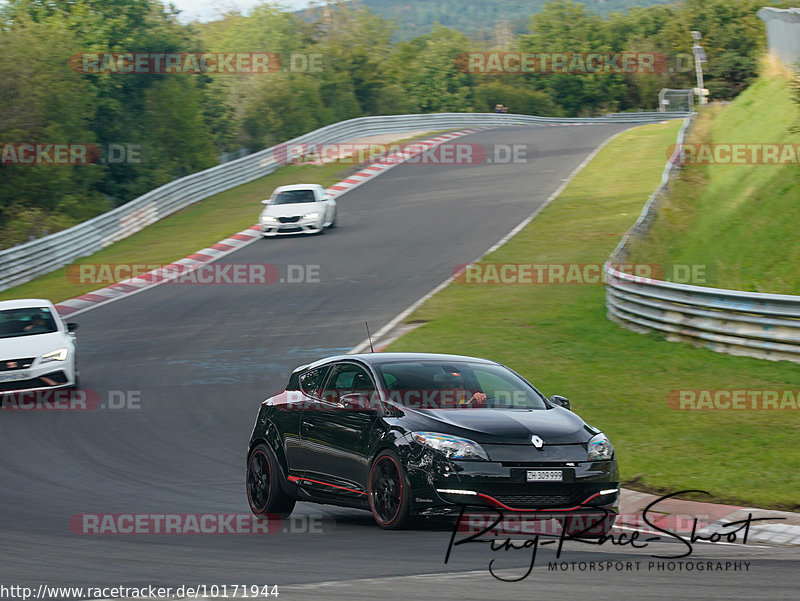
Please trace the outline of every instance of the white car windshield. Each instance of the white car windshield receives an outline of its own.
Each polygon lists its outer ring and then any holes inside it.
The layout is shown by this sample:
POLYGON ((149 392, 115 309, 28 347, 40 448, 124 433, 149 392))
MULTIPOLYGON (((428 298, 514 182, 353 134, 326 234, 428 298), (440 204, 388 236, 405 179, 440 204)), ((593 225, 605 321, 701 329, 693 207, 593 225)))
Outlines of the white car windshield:
POLYGON ((303 190, 291 190, 278 193, 272 200, 272 204, 277 205, 304 203, 311 203, 316 202, 314 191, 309 189, 303 190))
POLYGON ((41 308, 33 307, 26 308, 10 309, 0 311, 0 338, 8 338, 42 334, 57 332, 57 326, 49 308, 45 307, 41 308))

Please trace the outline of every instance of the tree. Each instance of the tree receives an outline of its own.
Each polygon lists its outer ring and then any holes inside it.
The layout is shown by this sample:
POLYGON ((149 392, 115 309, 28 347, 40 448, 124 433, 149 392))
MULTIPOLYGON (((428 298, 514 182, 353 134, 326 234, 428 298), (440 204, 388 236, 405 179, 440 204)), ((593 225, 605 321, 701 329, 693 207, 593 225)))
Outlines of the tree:
POLYGON ((461 53, 470 51, 472 45, 463 34, 438 25, 432 33, 419 39, 416 45, 418 51, 408 63, 402 73, 402 83, 417 107, 424 112, 467 111, 471 106, 471 87, 473 76, 458 69, 456 65, 456 57, 461 53))

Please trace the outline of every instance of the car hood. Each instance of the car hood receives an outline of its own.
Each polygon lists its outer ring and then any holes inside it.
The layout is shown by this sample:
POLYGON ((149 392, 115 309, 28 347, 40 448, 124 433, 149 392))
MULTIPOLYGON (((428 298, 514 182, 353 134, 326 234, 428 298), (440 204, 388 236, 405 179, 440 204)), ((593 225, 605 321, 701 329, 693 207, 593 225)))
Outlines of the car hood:
POLYGON ((0 361, 4 360, 24 358, 37 357, 45 353, 62 348, 71 346, 60 331, 51 333, 7 338, 0 338, 0 361))
POLYGON ((594 434, 587 429, 584 421, 573 412, 559 407, 546 410, 470 409, 444 409, 418 410, 405 414, 412 419, 413 430, 425 430, 465 437, 479 443, 496 444, 523 444, 530 445, 531 437, 536 434, 547 444, 575 444, 586 443, 594 434))
POLYGON ((274 205, 267 205, 262 212, 262 215, 267 215, 275 217, 283 217, 303 215, 312 212, 321 212, 324 203, 316 202, 312 203, 308 202, 306 203, 301 203, 274 205))

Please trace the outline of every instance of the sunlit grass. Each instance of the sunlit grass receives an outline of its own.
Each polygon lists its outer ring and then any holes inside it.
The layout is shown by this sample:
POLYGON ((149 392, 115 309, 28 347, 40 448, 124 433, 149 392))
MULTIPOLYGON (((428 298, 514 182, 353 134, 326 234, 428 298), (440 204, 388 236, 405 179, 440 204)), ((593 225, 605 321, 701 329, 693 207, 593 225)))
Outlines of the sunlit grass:
MULTIPOLYGON (((574 410, 610 436, 617 450, 623 481, 634 489, 660 492, 693 489, 707 490, 720 502, 797 510, 800 497, 800 457, 796 442, 800 433, 800 411, 679 411, 668 408, 666 398, 671 389, 792 389, 800 395, 800 370, 797 365, 730 356, 629 331, 606 319, 603 285, 473 285, 453 283, 408 318, 425 324, 391 344, 388 350, 462 353, 496 359, 521 372, 548 394, 563 394, 571 399, 574 410)), ((665 149, 675 141, 679 122, 640 127, 624 133, 609 145, 570 184, 562 194, 513 240, 486 258, 487 262, 534 263, 603 263, 639 213, 647 197, 658 184, 666 159, 665 149)))
POLYGON ((690 142, 707 144, 792 144, 794 161, 787 164, 719 164, 686 166, 657 213, 648 237, 632 244, 632 259, 649 263, 702 265, 707 276, 697 284, 742 290, 800 295, 800 246, 796 243, 800 217, 800 132, 791 129, 800 123, 800 106, 794 101, 791 87, 792 71, 767 62, 761 78, 726 107, 713 107, 697 121, 690 142))

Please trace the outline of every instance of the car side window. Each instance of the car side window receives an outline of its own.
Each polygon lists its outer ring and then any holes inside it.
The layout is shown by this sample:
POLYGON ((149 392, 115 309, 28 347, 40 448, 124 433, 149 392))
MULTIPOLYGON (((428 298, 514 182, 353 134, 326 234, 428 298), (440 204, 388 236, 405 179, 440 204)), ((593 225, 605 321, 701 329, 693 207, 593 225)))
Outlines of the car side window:
POLYGON ((355 364, 349 363, 343 363, 335 366, 332 371, 322 395, 322 399, 329 402, 337 402, 340 397, 349 393, 358 392, 368 396, 375 390, 375 386, 370 376, 365 369, 355 364))
POLYGON ((312 369, 299 376, 300 389, 305 393, 311 396, 317 396, 323 383, 326 374, 328 370, 328 366, 312 369))

